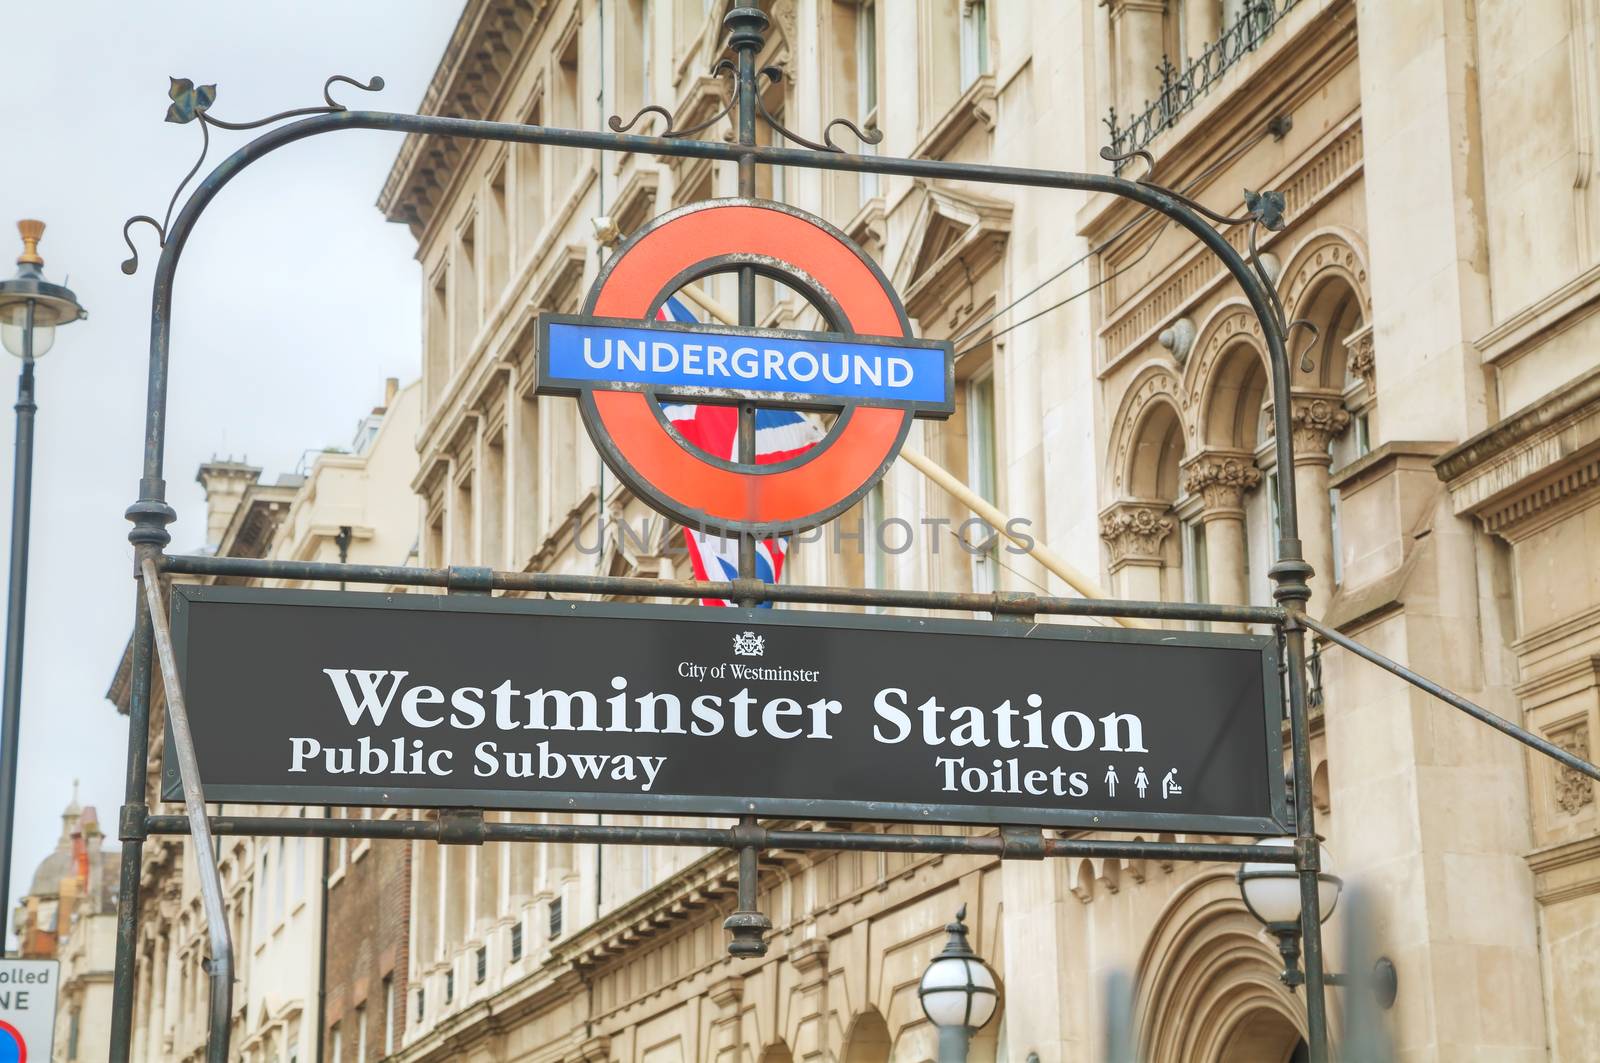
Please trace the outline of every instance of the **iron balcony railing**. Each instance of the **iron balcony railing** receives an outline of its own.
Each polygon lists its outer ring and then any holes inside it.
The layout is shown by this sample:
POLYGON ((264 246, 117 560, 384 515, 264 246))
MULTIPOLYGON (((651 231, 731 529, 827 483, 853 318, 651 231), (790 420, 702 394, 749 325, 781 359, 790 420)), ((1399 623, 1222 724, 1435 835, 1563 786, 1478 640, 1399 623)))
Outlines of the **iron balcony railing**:
POLYGON ((1130 155, 1144 148, 1162 132, 1175 125, 1232 67, 1257 48, 1271 33, 1276 26, 1302 0, 1246 0, 1241 12, 1220 34, 1217 40, 1208 45, 1196 56, 1185 60, 1181 68, 1173 65, 1169 56, 1163 55, 1161 65, 1157 69, 1161 76, 1161 90, 1154 101, 1147 100, 1143 109, 1122 125, 1115 107, 1111 107, 1104 120, 1109 130, 1111 154, 1123 157, 1114 163, 1118 174, 1130 155))

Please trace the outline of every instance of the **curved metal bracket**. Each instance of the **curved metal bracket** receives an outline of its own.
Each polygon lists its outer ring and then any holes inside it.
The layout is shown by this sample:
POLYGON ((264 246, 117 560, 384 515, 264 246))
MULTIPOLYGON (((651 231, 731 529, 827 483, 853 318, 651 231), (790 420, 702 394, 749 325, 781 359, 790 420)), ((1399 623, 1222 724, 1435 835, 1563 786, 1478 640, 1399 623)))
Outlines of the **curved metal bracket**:
POLYGON ((375 75, 365 84, 340 73, 326 79, 323 88, 324 105, 287 110, 259 119, 243 122, 231 122, 213 117, 208 113, 217 96, 215 83, 196 86, 191 79, 169 77, 169 105, 164 120, 178 125, 198 121, 202 136, 201 150, 194 164, 175 189, 161 223, 148 215, 134 215, 123 224, 123 238, 131 253, 119 266, 125 275, 134 275, 138 269, 139 253, 130 236, 130 228, 139 221, 150 225, 157 233, 159 247, 165 247, 174 209, 181 194, 203 164, 210 147, 209 126, 230 130, 246 130, 258 128, 291 118, 347 111, 347 107, 333 99, 331 93, 334 83, 345 83, 365 91, 374 92, 382 90, 385 84, 383 77, 375 75))

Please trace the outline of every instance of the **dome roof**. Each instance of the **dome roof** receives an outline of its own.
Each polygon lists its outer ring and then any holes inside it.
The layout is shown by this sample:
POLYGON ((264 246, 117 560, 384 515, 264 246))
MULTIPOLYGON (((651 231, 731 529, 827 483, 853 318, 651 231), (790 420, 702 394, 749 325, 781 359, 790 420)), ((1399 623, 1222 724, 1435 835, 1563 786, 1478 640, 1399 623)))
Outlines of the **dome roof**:
POLYGON ((50 897, 59 896, 60 882, 74 874, 71 844, 69 840, 52 851, 39 865, 34 875, 29 891, 29 896, 50 897))
POLYGON ((73 834, 78 828, 83 811, 78 800, 78 785, 75 779, 72 799, 62 812, 62 831, 56 847, 37 867, 29 891, 29 896, 50 897, 59 896, 61 880, 75 875, 73 834))

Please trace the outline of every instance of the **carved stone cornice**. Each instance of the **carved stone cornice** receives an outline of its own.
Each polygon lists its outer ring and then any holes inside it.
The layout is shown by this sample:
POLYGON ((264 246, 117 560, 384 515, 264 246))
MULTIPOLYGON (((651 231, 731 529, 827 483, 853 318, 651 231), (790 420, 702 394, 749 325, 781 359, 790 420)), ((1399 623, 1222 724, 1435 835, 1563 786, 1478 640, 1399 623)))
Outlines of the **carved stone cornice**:
POLYGON ((1163 558, 1162 546, 1165 538, 1175 527, 1169 502, 1128 500, 1115 504, 1101 513, 1099 526, 1100 535, 1108 544, 1113 566, 1129 563, 1159 563, 1163 558))
POLYGON ((1372 324, 1368 325, 1350 334, 1344 342, 1347 352, 1349 371, 1363 380, 1369 396, 1375 396, 1375 348, 1372 324))
POLYGON ((1211 450, 1202 452, 1183 467, 1183 485, 1187 494, 1200 496, 1203 500, 1202 519, 1213 516, 1242 514, 1244 492, 1256 487, 1261 482, 1261 474, 1249 453, 1211 450))
POLYGON ((1589 502, 1600 483, 1600 372, 1600 367, 1566 384, 1439 458, 1434 464, 1438 476, 1447 483, 1456 515, 1476 515, 1487 532, 1515 542, 1589 502))

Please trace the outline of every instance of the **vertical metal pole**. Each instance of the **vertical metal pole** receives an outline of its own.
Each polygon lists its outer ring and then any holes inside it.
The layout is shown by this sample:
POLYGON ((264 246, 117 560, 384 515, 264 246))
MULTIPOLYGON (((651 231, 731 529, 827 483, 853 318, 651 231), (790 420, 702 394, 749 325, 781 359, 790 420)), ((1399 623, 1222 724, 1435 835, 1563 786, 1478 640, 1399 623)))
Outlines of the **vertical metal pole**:
POLYGON ((10 921, 10 879, 12 863, 26 605, 28 557, 31 510, 31 483, 35 411, 33 343, 36 304, 30 299, 26 304, 23 328, 23 361, 18 384, 13 500, 10 576, 7 617, 3 706, 0 710, 0 755, 4 759, 0 772, 0 918, 10 921))
MULTIPOLYGON (((738 102, 737 136, 740 145, 755 146, 756 94, 755 58, 764 42, 763 34, 769 23, 767 16, 756 8, 739 7, 729 11, 723 23, 730 29, 730 43, 737 55, 736 73, 738 102)), ((739 408, 737 462, 753 464, 756 456, 755 435, 756 406, 750 403, 742 403, 739 408)), ((745 265, 738 272, 738 313, 740 326, 755 325, 755 270, 745 265)), ((740 535, 738 573, 740 579, 756 579, 756 541, 751 535, 740 535)), ((756 194, 755 160, 746 154, 738 159, 738 195, 743 198, 754 198, 756 194)), ((754 606, 754 601, 743 601, 742 606, 754 606)))
POLYGON ((1288 612, 1284 625, 1293 768, 1297 866, 1300 890, 1307 1015, 1307 1035, 1310 1063, 1330 1063, 1327 1025, 1323 949, 1318 897, 1320 862, 1315 828, 1306 702, 1307 694, 1305 631, 1299 619, 1305 615, 1313 569, 1305 560, 1299 535, 1291 419, 1291 387, 1293 368, 1288 360, 1282 327, 1275 319, 1265 317, 1272 377, 1279 511, 1278 559, 1269 570, 1275 600, 1288 612))
POLYGON ((118 831, 122 845, 109 1059, 113 1063, 129 1063, 135 998, 142 852, 148 808, 145 802, 149 728, 152 639, 151 620, 141 581, 136 583, 136 615, 131 649, 128 747, 124 802, 118 831))
POLYGON ((729 955, 757 957, 767 953, 765 935, 771 928, 771 921, 758 909, 759 879, 758 859, 759 855, 758 841, 764 832, 757 824, 755 816, 741 816, 735 831, 741 842, 738 851, 737 908, 724 922, 724 928, 732 935, 728 945, 729 955))
POLYGON ((962 1026, 939 1027, 938 1048, 938 1063, 968 1063, 970 1043, 972 1032, 968 1027, 962 1026))
POLYGON ((211 982, 209 1026, 206 1047, 206 1063, 227 1063, 231 1034, 233 975, 233 949, 222 883, 217 865, 201 778, 167 618, 162 611, 159 576, 154 560, 147 557, 140 564, 153 639, 161 668, 168 723, 176 755, 186 811, 191 827, 191 852, 195 859, 211 952, 206 968, 211 982))

